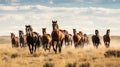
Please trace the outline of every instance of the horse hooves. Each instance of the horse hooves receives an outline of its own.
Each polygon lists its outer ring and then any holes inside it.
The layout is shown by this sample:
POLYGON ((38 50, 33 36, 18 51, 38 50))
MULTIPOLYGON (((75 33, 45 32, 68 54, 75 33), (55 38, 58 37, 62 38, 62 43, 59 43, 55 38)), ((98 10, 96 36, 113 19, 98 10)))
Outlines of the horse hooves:
POLYGON ((57 54, 57 52, 54 53, 57 54))
POLYGON ((30 52, 30 54, 33 54, 33 52, 30 52))

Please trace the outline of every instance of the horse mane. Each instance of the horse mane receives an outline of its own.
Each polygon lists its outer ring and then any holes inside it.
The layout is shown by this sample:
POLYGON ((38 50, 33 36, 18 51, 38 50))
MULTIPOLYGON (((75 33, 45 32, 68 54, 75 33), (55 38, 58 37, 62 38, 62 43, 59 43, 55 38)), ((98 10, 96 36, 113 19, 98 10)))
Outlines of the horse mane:
POLYGON ((46 35, 51 36, 50 34, 46 34, 46 35))
POLYGON ((59 31, 64 32, 64 30, 59 29, 59 31))

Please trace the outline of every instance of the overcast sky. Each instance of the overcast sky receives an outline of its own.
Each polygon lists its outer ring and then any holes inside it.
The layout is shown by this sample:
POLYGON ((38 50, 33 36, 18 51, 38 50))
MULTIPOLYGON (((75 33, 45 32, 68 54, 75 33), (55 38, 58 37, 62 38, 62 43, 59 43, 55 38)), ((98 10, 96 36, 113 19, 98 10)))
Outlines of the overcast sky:
POLYGON ((77 29, 77 31, 82 31, 85 33, 90 34, 94 34, 94 30, 97 29, 100 31, 100 35, 101 35, 105 34, 106 30, 107 29, 111 29, 111 35, 120 35, 120 0, 0 0, 0 36, 9 35, 10 35, 10 32, 12 32, 16 34, 18 37, 18 30, 23 30, 25 33, 25 25, 30 24, 33 28, 33 30, 41 34, 41 28, 46 27, 48 33, 51 33, 52 29, 52 20, 57 20, 59 25, 59 28, 68 30, 71 34, 73 28, 77 29))

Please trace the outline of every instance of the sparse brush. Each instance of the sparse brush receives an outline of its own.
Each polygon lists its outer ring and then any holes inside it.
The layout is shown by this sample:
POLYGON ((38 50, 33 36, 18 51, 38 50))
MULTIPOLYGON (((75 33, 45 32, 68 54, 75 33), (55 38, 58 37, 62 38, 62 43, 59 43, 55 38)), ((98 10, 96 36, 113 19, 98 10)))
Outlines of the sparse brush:
POLYGON ((17 53, 15 53, 11 55, 11 58, 15 58, 19 56, 17 53))
POLYGON ((39 57, 39 54, 35 54, 37 53, 33 54, 33 57, 39 57))
POLYGON ((105 52, 104 56, 107 57, 113 57, 111 56, 116 57, 120 57, 120 51, 116 50, 109 50, 105 52))
POLYGON ((45 67, 54 67, 54 64, 50 63, 46 63, 42 66, 45 67))
POLYGON ((86 62, 87 63, 83 63, 79 66, 82 67, 90 67, 90 63, 86 62))
POLYGON ((69 63, 65 66, 68 67, 76 67, 76 63, 69 63))

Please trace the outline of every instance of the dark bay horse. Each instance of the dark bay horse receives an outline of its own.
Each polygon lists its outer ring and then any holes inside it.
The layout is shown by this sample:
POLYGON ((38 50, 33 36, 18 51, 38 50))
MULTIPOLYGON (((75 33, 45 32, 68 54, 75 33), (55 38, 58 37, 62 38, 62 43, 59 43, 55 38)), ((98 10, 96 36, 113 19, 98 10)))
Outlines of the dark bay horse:
POLYGON ((57 21, 52 21, 52 25, 53 29, 51 36, 52 36, 52 43, 53 49, 55 52, 56 54, 57 52, 57 48, 59 48, 59 53, 61 53, 62 46, 65 35, 64 36, 64 31, 59 29, 59 27, 57 23, 57 21))
POLYGON ((48 50, 50 51, 52 39, 51 35, 46 33, 46 28, 42 28, 42 34, 43 32, 42 41, 43 47, 45 51, 48 50))
POLYGON ((103 40, 106 47, 108 48, 110 44, 110 29, 109 29, 105 32, 107 33, 103 36, 103 40))
POLYGON ((71 33, 70 35, 67 30, 64 30, 65 35, 64 42, 65 40, 65 45, 67 46, 71 46, 69 45, 73 46, 72 45, 73 38, 71 33))
POLYGON ((26 40, 26 36, 24 34, 22 30, 19 30, 19 38, 20 46, 21 48, 26 46, 27 42, 26 40))
POLYGON ((11 36, 12 48, 15 47, 19 47, 19 41, 18 37, 16 37, 14 33, 11 33, 11 36))
POLYGON ((79 33, 77 33, 76 29, 73 29, 73 39, 75 48, 79 46, 80 44, 81 37, 79 33))
POLYGON ((39 44, 40 46, 39 34, 37 32, 33 32, 33 30, 31 26, 32 25, 26 25, 26 36, 27 42, 29 49, 30 53, 33 54, 33 52, 36 52, 36 48, 39 44))
POLYGON ((93 44, 94 47, 98 48, 99 44, 101 44, 99 35, 99 31, 97 30, 95 30, 95 35, 92 36, 92 40, 93 44))

